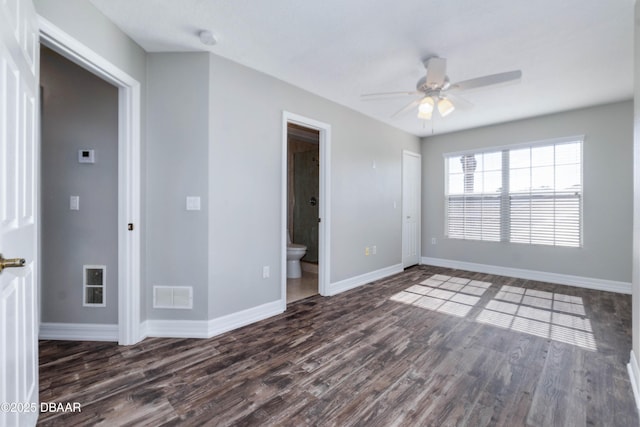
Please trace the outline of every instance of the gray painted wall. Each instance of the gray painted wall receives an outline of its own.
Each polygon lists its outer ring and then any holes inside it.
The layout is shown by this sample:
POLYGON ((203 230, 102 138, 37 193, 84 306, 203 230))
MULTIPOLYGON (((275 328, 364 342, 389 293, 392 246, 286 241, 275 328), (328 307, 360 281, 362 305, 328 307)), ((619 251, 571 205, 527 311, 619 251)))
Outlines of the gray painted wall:
MULTIPOLYGON (((333 283, 401 262, 401 149, 421 151, 418 139, 288 84, 235 63, 210 55, 207 64, 193 54, 147 54, 86 0, 34 0, 39 13, 140 81, 143 93, 142 121, 143 143, 143 225, 142 306, 143 318, 213 318, 279 299, 281 124, 282 109, 332 124, 332 205, 331 278, 333 283), (195 285, 197 306, 189 315, 182 311, 145 313, 151 302, 152 284, 161 282, 173 285, 195 285), (185 128, 191 114, 199 114, 207 110, 209 118, 195 124, 197 138, 167 137, 159 130, 172 127, 163 121, 184 116, 171 132, 185 128), (181 253, 190 253, 194 243, 199 252, 192 264, 164 275, 168 260, 181 253), (201 195, 203 204, 200 213, 179 211, 186 195, 201 195), (184 230, 162 230, 162 224, 188 217, 184 230), (182 93, 167 95, 183 86, 197 102, 184 102, 182 93), (146 154, 146 131, 153 132, 154 152, 146 154), (378 245, 378 255, 364 257, 364 246, 378 245), (153 94, 146 95, 147 72, 155 81, 153 94), (169 82, 172 75, 198 79, 187 83, 169 82), (195 88, 208 95, 208 106, 204 110, 195 88), (201 147, 202 123, 207 129, 208 148, 201 147), (271 278, 262 280, 262 265, 271 265, 271 278), (199 147, 193 152, 178 149, 184 141, 199 147), (146 106, 154 106, 154 119, 146 118, 146 106), (187 187, 182 174, 193 174, 187 187), (153 63, 147 70, 147 55, 153 63), (206 233, 206 248, 200 239, 206 233), (199 160, 208 159, 204 169, 199 160), (167 183, 171 178, 183 183, 167 183), (195 230, 205 230, 195 237, 195 230)), ((429 138, 423 142, 423 255, 458 260, 628 281, 631 273, 631 147, 631 103, 601 107, 429 138), (444 152, 585 133, 585 163, 592 166, 585 181, 585 247, 572 253, 557 248, 490 246, 486 243, 443 241, 442 170, 444 152), (436 247, 428 244, 431 236, 440 239, 436 247), (605 209, 606 203, 618 203, 617 209, 605 209)))
POLYGON ((282 114, 284 110, 327 123, 332 126, 331 165, 331 283, 401 263, 401 161, 403 148, 419 152, 419 139, 286 83, 233 62, 211 55, 211 93, 209 167, 210 214, 209 231, 209 317, 213 318, 280 299, 280 237, 282 146, 282 114), (376 256, 364 256, 364 247, 377 244, 378 252, 376 256), (262 268, 270 265, 271 277, 262 280, 262 268))
MULTIPOLYGON (((146 52, 134 42, 100 12, 88 0, 33 0, 37 13, 112 63, 139 82, 142 96, 141 115, 141 154, 142 158, 141 173, 141 218, 145 218, 146 211, 145 196, 146 198, 145 183, 146 167, 145 152, 146 128, 144 124, 146 120, 146 106, 144 102, 146 95, 146 52)), ((144 223, 138 229, 141 234, 141 257, 144 261, 146 248, 144 223)), ((142 319, 146 319, 146 294, 143 290, 141 294, 141 313, 142 319)), ((141 283, 146 283, 146 270, 143 263, 141 270, 141 283)))
POLYGON ((147 55, 147 137, 147 254, 145 263, 147 268, 147 311, 149 319, 206 319, 208 312, 208 239, 209 219, 208 198, 209 94, 208 90, 209 68, 209 53, 164 53, 147 55), (193 310, 153 309, 153 286, 193 286, 193 310), (186 211, 186 196, 199 196, 201 200, 201 211, 186 211))
POLYGON ((420 150, 418 139, 285 83, 232 62, 208 54, 192 53, 148 54, 147 147, 147 309, 150 319, 199 319, 214 318, 278 300, 280 296, 280 236, 282 145, 281 124, 283 109, 332 124, 332 239, 331 278, 333 282, 401 263, 401 155, 403 149, 420 150), (193 286, 195 306, 191 311, 153 309, 150 305, 153 285, 174 286, 193 286), (189 195, 201 196, 202 211, 185 211, 185 197, 189 195), (365 257, 364 246, 378 246, 378 255, 365 257), (262 279, 263 266, 270 266, 271 277, 262 279))
POLYGON ((631 271, 633 180, 633 102, 622 102, 448 134, 425 138, 422 143, 423 175, 423 217, 422 256, 453 260, 627 282, 631 282, 631 271), (444 239, 444 153, 477 149, 581 134, 585 135, 583 150, 583 182, 584 194, 583 217, 583 248, 579 249, 444 239), (432 236, 438 239, 436 245, 431 244, 432 236))
MULTIPOLYGON (((633 155, 634 159, 634 213, 633 218, 634 224, 633 267, 632 300, 632 347, 636 362, 640 364, 640 79, 640 45, 640 3, 636 2, 634 12, 635 17, 634 34, 635 45, 634 46, 634 75, 636 79, 634 90, 634 110, 633 123, 634 151, 633 155)), ((640 384, 640 366, 635 366, 637 374, 635 379, 636 384, 640 384)))
POLYGON ((73 37, 80 41, 140 82, 144 83, 145 73, 145 51, 134 42, 87 0, 34 0, 37 13, 62 29, 73 37))
POLYGON ((54 52, 43 47, 41 52, 42 120, 41 164, 42 198, 42 292, 41 305, 43 322, 117 324, 118 302, 117 228, 118 203, 117 191, 118 143, 118 94, 117 89, 54 52), (83 265, 106 265, 106 307, 83 307, 83 265), (78 164, 79 149, 95 149, 95 164, 78 164), (80 211, 71 211, 69 207, 70 195, 80 196, 80 211))
POLYGON ((286 110, 332 124, 333 133, 332 154, 332 204, 331 281, 335 282, 401 263, 401 149, 419 150, 419 139, 271 77, 215 56, 210 56, 208 66, 188 54, 146 54, 88 2, 81 0, 35 0, 38 13, 72 35, 141 82, 143 94, 143 201, 143 223, 142 318, 165 318, 202 319, 202 301, 208 299, 208 319, 280 299, 280 289, 281 115, 286 110), (194 285, 196 305, 192 311, 150 309, 153 284, 194 285), (205 111, 199 97, 197 102, 185 101, 181 88, 197 99, 196 88, 209 97, 209 118, 186 125, 186 121, 205 111), (186 195, 201 195, 203 209, 198 213, 181 211, 186 195), (204 131, 202 125, 209 131, 209 152, 199 145, 204 131), (378 245, 378 255, 365 257, 364 246, 378 245), (271 266, 271 278, 262 280, 263 265, 271 266), (147 76, 155 81, 147 96, 147 76), (202 157, 208 160, 203 181, 202 157), (207 234, 208 249, 198 239, 207 234), (146 118, 146 107, 152 107, 153 117, 146 118), (170 260, 182 264, 175 268, 167 264, 170 260), (200 216, 206 216, 205 226, 201 224, 200 216), (185 132, 181 135, 171 134, 179 129, 185 132), (179 150, 184 143, 189 150, 179 150), (149 154, 144 141, 149 141, 149 154), (207 253, 205 263, 200 257, 207 253), (209 77, 202 79, 202 71, 209 77))

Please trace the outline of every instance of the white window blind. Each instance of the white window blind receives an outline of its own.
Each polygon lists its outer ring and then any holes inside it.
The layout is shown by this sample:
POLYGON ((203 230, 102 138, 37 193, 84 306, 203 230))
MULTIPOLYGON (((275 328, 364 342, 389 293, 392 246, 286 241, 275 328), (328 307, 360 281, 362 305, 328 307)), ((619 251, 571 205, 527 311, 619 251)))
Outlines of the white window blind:
POLYGON ((485 151, 445 155, 446 185, 446 234, 449 238, 575 247, 582 246, 582 138, 542 143, 485 151))

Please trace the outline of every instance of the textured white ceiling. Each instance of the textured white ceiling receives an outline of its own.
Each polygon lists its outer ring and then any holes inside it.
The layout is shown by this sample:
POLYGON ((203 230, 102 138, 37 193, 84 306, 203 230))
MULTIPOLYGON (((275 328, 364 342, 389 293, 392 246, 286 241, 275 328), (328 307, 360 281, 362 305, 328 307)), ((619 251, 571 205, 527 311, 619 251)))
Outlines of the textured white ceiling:
POLYGON ((633 90, 633 0, 332 0, 312 1, 290 0, 90 0, 93 4, 147 51, 208 51, 273 76, 416 135, 424 136, 632 98, 633 90), (364 102, 360 94, 371 92, 413 90, 418 79, 424 75, 423 59, 434 54, 448 59, 447 73, 452 82, 520 68, 523 73, 522 82, 461 93, 474 107, 458 109, 448 117, 425 122, 418 120, 413 112, 391 120, 391 115, 412 100, 408 97, 364 102), (202 29, 211 30, 220 41, 213 47, 202 46, 196 34, 202 29))

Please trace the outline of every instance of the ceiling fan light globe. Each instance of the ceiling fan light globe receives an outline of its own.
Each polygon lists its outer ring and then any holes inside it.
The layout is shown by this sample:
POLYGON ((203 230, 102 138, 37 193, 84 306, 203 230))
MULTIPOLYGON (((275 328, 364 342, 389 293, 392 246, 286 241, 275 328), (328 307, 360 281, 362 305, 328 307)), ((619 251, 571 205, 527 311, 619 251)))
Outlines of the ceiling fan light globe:
POLYGON ((438 102, 437 106, 439 112, 442 117, 445 117, 452 113, 455 109, 455 107, 451 101, 449 99, 445 98, 441 98, 438 102))
POLYGON ((434 100, 430 97, 425 97, 420 103, 418 107, 418 117, 423 118, 422 116, 428 116, 429 120, 434 109, 434 100))
POLYGON ((428 112, 423 112, 419 110, 417 115, 419 119, 426 120, 430 120, 432 117, 432 111, 428 112))

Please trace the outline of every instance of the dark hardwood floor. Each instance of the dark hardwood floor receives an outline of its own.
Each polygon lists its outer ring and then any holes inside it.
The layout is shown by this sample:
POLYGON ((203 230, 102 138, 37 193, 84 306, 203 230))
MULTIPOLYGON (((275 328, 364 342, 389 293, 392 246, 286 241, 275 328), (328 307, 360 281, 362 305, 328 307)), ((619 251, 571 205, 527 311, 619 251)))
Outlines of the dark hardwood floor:
POLYGON ((124 347, 112 343, 49 341, 40 342, 40 401, 45 402, 81 402, 81 413, 42 413, 38 425, 136 425, 349 426, 424 426, 638 426, 638 417, 626 368, 631 345, 631 296, 448 269, 421 266, 334 297, 314 296, 290 305, 284 314, 211 339, 147 339, 137 345, 124 347))

